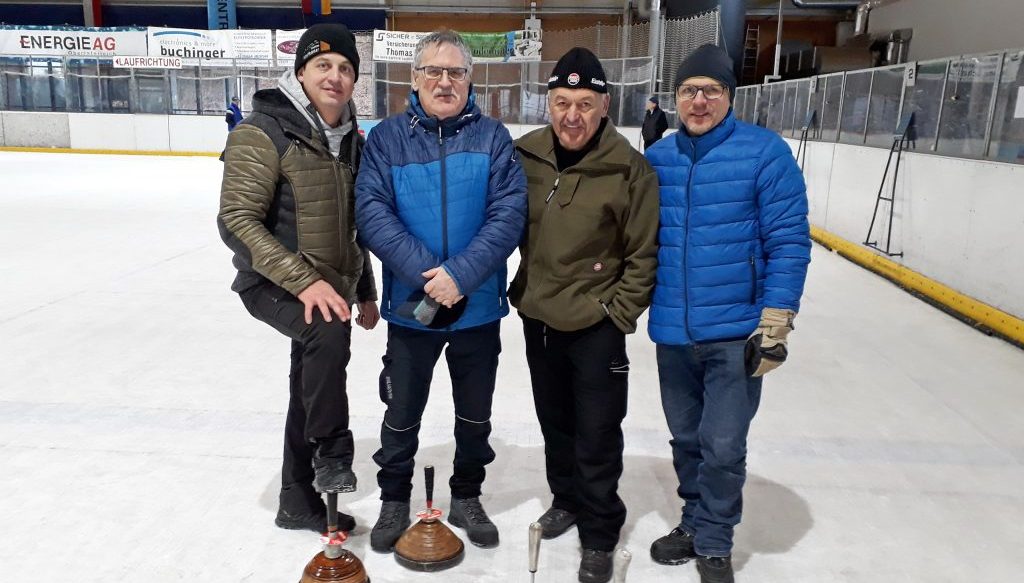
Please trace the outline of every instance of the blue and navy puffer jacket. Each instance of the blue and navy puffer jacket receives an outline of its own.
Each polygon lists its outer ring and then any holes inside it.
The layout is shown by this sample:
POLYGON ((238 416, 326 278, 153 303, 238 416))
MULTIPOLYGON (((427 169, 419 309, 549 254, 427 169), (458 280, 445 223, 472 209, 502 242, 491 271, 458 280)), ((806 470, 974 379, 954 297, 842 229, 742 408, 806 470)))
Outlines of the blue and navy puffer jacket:
POLYGON ((773 131, 735 120, 731 110, 721 123, 703 136, 689 137, 684 128, 647 149, 646 156, 658 174, 660 201, 659 249, 655 291, 649 318, 649 335, 655 343, 677 345, 746 338, 757 326, 763 306, 798 311, 810 255, 808 208, 804 179, 788 145, 773 131))
POLYGON ((465 312, 449 329, 463 329, 495 321, 508 314, 506 261, 521 239, 526 219, 526 181, 508 130, 499 121, 481 115, 470 90, 469 102, 460 115, 441 122, 425 114, 414 91, 407 112, 385 119, 369 133, 356 183, 356 220, 361 241, 383 262, 382 316, 389 322, 416 329, 428 330, 412 317, 411 308, 422 296, 422 289, 427 280, 420 274, 442 264, 468 300, 465 312))

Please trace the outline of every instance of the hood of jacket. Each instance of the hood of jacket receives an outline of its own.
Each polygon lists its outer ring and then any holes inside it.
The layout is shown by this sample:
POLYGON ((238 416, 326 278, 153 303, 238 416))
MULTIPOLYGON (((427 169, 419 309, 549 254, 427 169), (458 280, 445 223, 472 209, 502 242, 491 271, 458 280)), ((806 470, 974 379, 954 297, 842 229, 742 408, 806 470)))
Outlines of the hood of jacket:
POLYGON ((253 98, 253 111, 267 114, 282 122, 282 128, 301 136, 317 140, 331 151, 337 157, 343 138, 350 132, 358 129, 354 106, 351 99, 342 113, 342 122, 335 128, 328 127, 306 94, 293 71, 288 70, 279 79, 277 88, 257 91, 253 98))

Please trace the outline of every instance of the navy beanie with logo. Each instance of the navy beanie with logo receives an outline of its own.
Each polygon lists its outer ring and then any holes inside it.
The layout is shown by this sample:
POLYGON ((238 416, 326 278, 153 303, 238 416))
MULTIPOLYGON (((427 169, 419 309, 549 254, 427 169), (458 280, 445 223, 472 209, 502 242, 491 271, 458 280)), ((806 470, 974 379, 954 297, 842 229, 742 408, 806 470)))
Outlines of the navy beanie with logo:
POLYGON ((733 67, 733 62, 724 49, 712 44, 706 44, 699 47, 684 60, 678 67, 675 78, 674 91, 677 91, 686 79, 694 77, 707 77, 718 81, 728 88, 730 97, 735 96, 737 81, 733 67))
POLYGON ((302 35, 297 46, 294 69, 297 73, 309 60, 322 53, 334 52, 344 56, 351 63, 355 73, 355 80, 358 80, 360 58, 358 53, 354 36, 345 25, 335 23, 319 23, 308 28, 302 35))
POLYGON ((571 49, 558 60, 548 81, 548 90, 560 87, 572 89, 589 89, 602 94, 607 94, 607 78, 599 60, 590 50, 580 47, 576 47, 571 49))

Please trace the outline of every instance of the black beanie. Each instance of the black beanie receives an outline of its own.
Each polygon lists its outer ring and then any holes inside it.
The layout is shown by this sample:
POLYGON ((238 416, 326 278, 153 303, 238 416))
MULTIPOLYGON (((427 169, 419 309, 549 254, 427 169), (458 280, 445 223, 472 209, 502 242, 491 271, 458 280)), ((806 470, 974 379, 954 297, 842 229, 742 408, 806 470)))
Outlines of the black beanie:
POLYGON ((296 73, 311 59, 318 54, 332 52, 337 53, 347 58, 355 71, 355 79, 358 80, 360 58, 356 46, 354 35, 344 25, 336 23, 319 23, 308 28, 302 35, 297 46, 294 68, 296 73))
POLYGON ((674 91, 678 90, 685 80, 692 77, 707 77, 717 80, 728 88, 731 99, 735 97, 737 81, 733 67, 733 62, 724 49, 712 44, 704 44, 691 53, 678 67, 675 78, 674 91))
POLYGON ((599 60, 590 50, 580 47, 576 47, 571 49, 558 60, 548 81, 549 90, 559 87, 565 87, 571 89, 588 89, 604 94, 608 92, 606 75, 599 60))

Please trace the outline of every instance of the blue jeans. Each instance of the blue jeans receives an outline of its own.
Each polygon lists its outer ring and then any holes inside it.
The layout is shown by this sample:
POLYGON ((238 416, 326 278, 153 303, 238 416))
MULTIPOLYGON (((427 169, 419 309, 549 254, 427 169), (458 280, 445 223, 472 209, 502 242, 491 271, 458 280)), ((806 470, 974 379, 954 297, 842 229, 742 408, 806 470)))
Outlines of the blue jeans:
POLYGON ((728 556, 731 552, 734 527, 741 521, 742 491, 746 475, 746 441, 750 424, 758 408, 761 391, 761 378, 749 378, 744 371, 743 352, 744 340, 682 346, 657 344, 657 358, 663 407, 672 437, 673 462, 679 481, 678 494, 684 502, 679 528, 693 535, 696 553, 706 556, 728 556))

